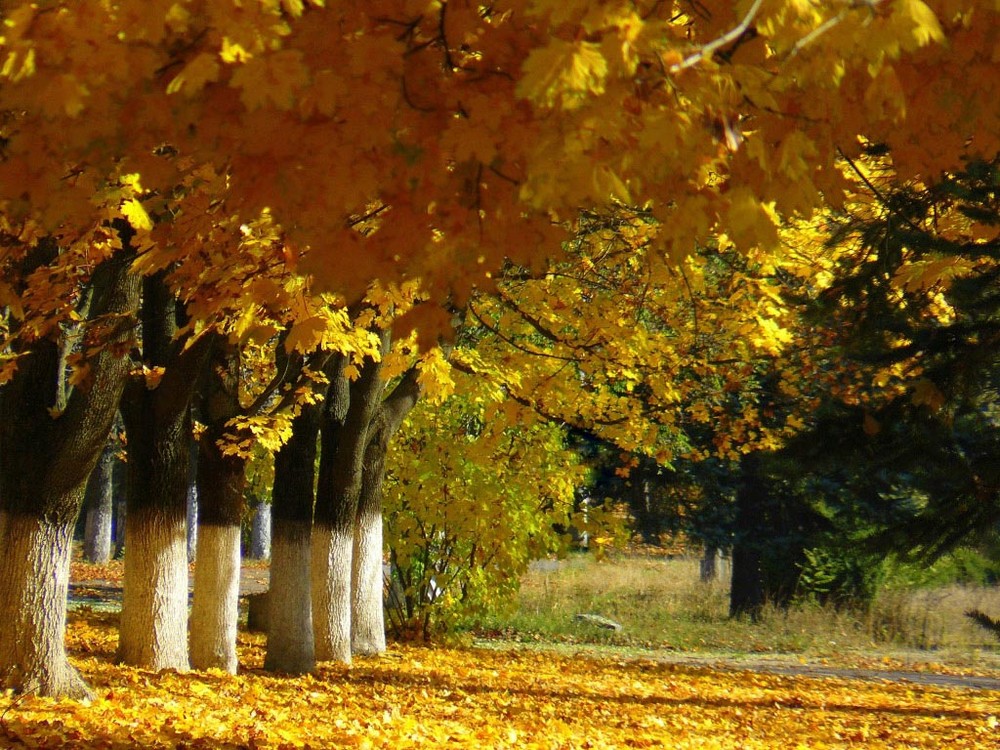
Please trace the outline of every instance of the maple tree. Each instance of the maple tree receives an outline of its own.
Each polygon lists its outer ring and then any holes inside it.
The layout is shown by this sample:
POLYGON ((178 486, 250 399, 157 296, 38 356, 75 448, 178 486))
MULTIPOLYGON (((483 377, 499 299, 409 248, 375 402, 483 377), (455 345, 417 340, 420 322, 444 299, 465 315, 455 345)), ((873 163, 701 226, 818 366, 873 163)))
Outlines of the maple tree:
MULTIPOLYGON (((434 306, 463 303, 507 261, 535 268, 574 232, 579 208, 621 203, 648 207, 661 227, 656 252, 680 260, 713 233, 723 232, 741 250, 774 249, 781 216, 804 215, 824 200, 837 204, 846 186, 834 145, 850 157, 861 152, 860 134, 889 146, 899 175, 933 174, 952 166, 963 152, 998 152, 997 97, 991 95, 997 8, 988 2, 902 0, 815 6, 794 2, 670 4, 508 1, 491 5, 395 0, 335 5, 270 0, 239 4, 218 0, 184 3, 129 0, 118 3, 5 3, 2 46, 0 210, 12 240, 4 249, 10 273, 0 291, 21 344, 12 342, 4 369, 11 393, 23 387, 32 354, 58 339, 94 263, 125 252, 109 222, 127 222, 136 233, 134 270, 151 283, 175 264, 199 283, 173 289, 203 325, 217 300, 245 298, 244 332, 251 336, 256 302, 289 296, 264 273, 256 283, 229 271, 251 254, 244 233, 271 224, 283 241, 261 244, 256 260, 313 277, 309 300, 325 289, 358 301, 374 282, 418 281, 428 300, 408 320, 429 343, 447 319, 434 306), (27 250, 52 245, 62 249, 43 274, 17 276, 15 265, 27 250), (987 90, 952 107, 954 84, 973 71, 987 90), (925 117, 907 117, 907 110, 935 114, 931 131, 925 117)), ((49 515, 43 500, 22 502, 4 497, 4 549, 48 549, 49 515)), ((51 599, 58 576, 35 577, 27 560, 6 554, 2 601, 36 585, 51 599)), ((0 631, 0 668, 15 683, 26 666, 19 650, 36 634, 20 625, 0 631)), ((65 674, 58 612, 53 610, 45 630, 45 663, 27 670, 65 674)), ((302 343, 317 331, 316 315, 295 315, 289 337, 302 343)), ((101 368, 75 357, 79 378, 89 370, 111 402, 118 387, 100 380, 101 368)), ((76 490, 53 502, 78 510, 76 490)), ((63 691, 62 678, 41 683, 42 691, 63 691)), ((89 449, 78 465, 84 471, 95 461, 89 449)), ((102 363, 113 351, 87 352, 102 363)), ((5 460, 4 473, 21 471, 5 460)))

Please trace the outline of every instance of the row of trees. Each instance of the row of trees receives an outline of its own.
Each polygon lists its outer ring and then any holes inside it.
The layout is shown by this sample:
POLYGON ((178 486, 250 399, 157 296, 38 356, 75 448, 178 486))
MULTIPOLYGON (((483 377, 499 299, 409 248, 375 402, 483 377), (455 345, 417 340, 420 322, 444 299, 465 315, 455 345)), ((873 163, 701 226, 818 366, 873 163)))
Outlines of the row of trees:
POLYGON ((951 168, 965 152, 996 153, 996 98, 984 92, 981 107, 951 108, 952 85, 978 66, 991 87, 996 9, 988 2, 942 3, 937 12, 918 0, 816 7, 795 2, 706 3, 412 2, 321 3, 128 0, 114 4, 4 3, 0 222, 5 344, 0 393, 0 608, 0 672, 8 684, 55 695, 87 692, 66 659, 63 638, 70 538, 88 479, 119 410, 127 434, 129 503, 120 659, 146 667, 235 667, 235 610, 243 481, 254 447, 274 452, 272 607, 267 666, 293 672, 383 647, 379 506, 388 442, 422 394, 434 399, 453 387, 445 360, 509 400, 667 464, 682 454, 739 456, 790 435, 798 424, 771 403, 802 392, 786 374, 789 337, 770 273, 757 277, 741 267, 797 259, 780 243, 779 226, 825 204, 841 205, 853 188, 842 167, 870 142, 888 144, 895 172, 910 180, 951 168), (198 420, 199 545, 189 654, 184 516, 194 412, 198 420), (438 346, 457 312, 468 311, 472 346, 438 346), (771 364, 771 380, 752 379, 758 358, 771 364), (702 259, 692 253, 710 245, 724 252, 702 259))

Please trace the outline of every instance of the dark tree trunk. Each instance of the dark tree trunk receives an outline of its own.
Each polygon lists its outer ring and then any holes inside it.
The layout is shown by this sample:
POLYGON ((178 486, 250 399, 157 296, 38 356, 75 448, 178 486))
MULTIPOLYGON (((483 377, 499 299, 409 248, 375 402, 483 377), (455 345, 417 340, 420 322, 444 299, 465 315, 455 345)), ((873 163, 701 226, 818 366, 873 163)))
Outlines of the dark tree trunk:
POLYGON ((305 405, 293 421, 291 438, 275 455, 274 478, 272 501, 272 547, 268 601, 268 629, 265 669, 293 674, 309 673, 315 669, 315 658, 311 609, 310 582, 310 536, 313 512, 315 469, 321 405, 305 405))
POLYGON ((110 439, 107 444, 92 472, 88 481, 85 498, 86 515, 83 550, 84 559, 92 563, 103 564, 110 559, 112 552, 112 530, 114 495, 114 483, 113 478, 115 457, 118 447, 117 439, 110 439))
POLYGON ((114 498, 114 555, 116 559, 120 558, 124 555, 125 533, 127 518, 127 465, 121 461, 116 461, 113 468, 114 498))
POLYGON ((735 530, 731 557, 732 575, 730 598, 730 617, 748 615, 752 618, 758 617, 765 603, 766 595, 764 573, 762 565, 762 545, 770 537, 767 533, 767 488, 761 475, 759 458, 752 454, 744 457, 741 463, 742 479, 736 495, 735 530))
POLYGON ((238 349, 220 335, 215 335, 209 370, 200 397, 200 414, 207 427, 199 441, 199 456, 197 464, 198 508, 198 551, 195 575, 191 633, 191 665, 198 669, 217 668, 234 674, 237 668, 236 640, 237 632, 240 568, 240 533, 243 514, 246 458, 225 450, 228 422, 241 413, 238 390, 240 361, 238 349))
MULTIPOLYGON (((34 341, 17 352, 21 355, 16 373, 0 390, 0 613, 0 680, 9 687, 45 695, 86 696, 89 690, 66 658, 64 639, 72 532, 81 507, 88 478, 106 444, 129 367, 125 352, 130 350, 140 283, 128 271, 131 253, 123 252, 97 266, 90 283, 91 299, 81 333, 83 351, 99 347, 99 352, 89 358, 89 387, 77 387, 58 394, 65 366, 60 344, 47 340, 34 341), (64 406, 56 417, 49 411, 64 406)), ((35 249, 25 264, 27 272, 50 261, 56 248, 46 243, 35 249)), ((122 231, 122 240, 127 244, 128 232, 122 231)))
POLYGON ((188 588, 186 515, 189 478, 192 397, 210 340, 206 335, 186 349, 175 337, 178 328, 176 303, 161 275, 145 278, 142 312, 143 354, 145 366, 164 370, 155 386, 140 376, 128 382, 121 408, 127 436, 128 460, 128 522, 126 532, 124 589, 118 657, 125 663, 157 670, 165 668, 184 669, 188 667, 187 629, 188 613, 188 588))
POLYGON ((704 583, 710 583, 718 580, 719 554, 718 548, 713 545, 706 545, 703 551, 703 555, 700 562, 700 580, 704 583))

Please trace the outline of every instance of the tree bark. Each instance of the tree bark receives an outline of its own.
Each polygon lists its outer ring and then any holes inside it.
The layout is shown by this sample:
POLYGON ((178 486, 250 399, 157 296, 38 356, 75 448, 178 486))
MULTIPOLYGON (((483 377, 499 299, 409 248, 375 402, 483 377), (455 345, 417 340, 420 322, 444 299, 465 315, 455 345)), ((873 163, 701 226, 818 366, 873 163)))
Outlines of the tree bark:
MULTIPOLYGON (((0 389, 0 613, 0 678, 6 686, 43 695, 83 697, 90 691, 66 658, 64 638, 72 532, 83 501, 87 479, 105 446, 130 363, 124 355, 132 341, 139 282, 128 270, 131 254, 126 250, 99 265, 90 279, 91 299, 82 334, 82 350, 97 349, 89 359, 89 386, 72 388, 68 393, 56 393, 64 364, 57 341, 41 340, 13 347, 21 357, 15 376, 0 389), (58 403, 65 407, 55 416, 48 410, 58 403)), ((55 245, 35 249, 43 254, 30 255, 23 272, 32 271, 52 259, 55 245)), ((126 247, 130 236, 126 228, 119 227, 126 247)))
POLYGON ((209 372, 203 387, 200 402, 200 414, 207 426, 199 441, 199 457, 197 466, 198 508, 198 547, 191 618, 191 664, 196 669, 217 668, 235 674, 237 667, 236 645, 240 570, 240 535, 244 504, 245 460, 242 456, 225 453, 223 448, 229 421, 241 412, 238 390, 240 363, 238 349, 219 335, 214 335, 209 372))
POLYGON ((274 480, 272 500, 272 542, 268 607, 269 611, 265 669, 293 674, 309 673, 315 670, 315 657, 311 608, 310 565, 310 533, 313 513, 315 466, 321 405, 305 405, 293 421, 291 438, 275 455, 274 480))
POLYGON ((109 440, 88 481, 85 497, 86 517, 84 534, 83 557, 91 563, 104 564, 110 559, 112 551, 112 530, 114 495, 114 484, 113 479, 115 456, 118 447, 116 440, 109 440))
POLYGON ((718 548, 713 545, 706 545, 704 549, 702 558, 700 562, 700 580, 704 583, 711 583, 718 579, 718 566, 719 552, 718 548))
POLYGON ((151 388, 141 375, 128 381, 121 410, 126 429, 128 454, 128 522, 126 530, 124 588, 118 657, 123 663, 153 669, 187 669, 188 573, 186 518, 192 426, 190 412, 192 396, 211 340, 206 335, 184 350, 175 336, 178 328, 176 303, 161 275, 145 278, 142 312, 143 355, 146 366, 164 368, 160 381, 151 388))
POLYGON ((0 666, 6 683, 28 693, 83 698, 91 695, 88 687, 67 659, 65 648, 66 611, 73 523, 58 524, 29 515, 4 515, 0 520, 4 553, 0 560, 0 606, 6 615, 0 620, 0 666))
POLYGON ((758 617, 765 603, 766 594, 761 549, 767 489, 760 474, 760 460, 751 454, 741 460, 742 479, 736 497, 735 531, 731 556, 732 564, 732 575, 730 595, 730 617, 748 615, 754 619, 758 617))
MULTIPOLYGON (((349 385, 341 367, 333 379, 323 413, 320 464, 312 542, 312 587, 313 621, 316 656, 319 661, 335 660, 344 663, 351 662, 351 602, 352 562, 355 530, 363 473, 363 463, 370 425, 379 405, 382 385, 380 362, 369 360, 363 365, 358 379, 349 385)), ((388 334, 383 334, 383 352, 388 345, 388 334)))
POLYGON ((249 555, 250 559, 265 560, 271 558, 271 506, 269 502, 261 501, 255 505, 251 526, 249 555))
POLYGON ((383 653, 386 647, 385 636, 382 502, 386 457, 390 440, 419 399, 421 392, 416 369, 410 368, 379 408, 370 428, 367 448, 365 452, 362 483, 359 500, 352 562, 351 645, 353 654, 368 655, 383 653))

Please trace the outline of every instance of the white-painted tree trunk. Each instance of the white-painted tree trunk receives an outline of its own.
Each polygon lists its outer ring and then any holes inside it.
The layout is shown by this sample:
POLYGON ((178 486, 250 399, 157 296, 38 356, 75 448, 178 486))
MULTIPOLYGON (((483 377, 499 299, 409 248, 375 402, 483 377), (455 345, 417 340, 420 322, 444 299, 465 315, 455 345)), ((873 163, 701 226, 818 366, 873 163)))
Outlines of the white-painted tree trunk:
POLYGON ((189 482, 187 491, 186 512, 186 551, 188 562, 193 562, 196 558, 198 547, 198 490, 195 482, 189 482))
POLYGON ((311 547, 312 611, 316 657, 318 661, 337 661, 347 664, 351 663, 351 595, 352 557, 354 542, 353 529, 339 530, 323 525, 313 527, 311 547))
POLYGON ((361 511, 355 531, 352 567, 351 647, 354 654, 369 655, 384 653, 386 649, 383 598, 383 526, 381 513, 361 511))
POLYGON ((255 505, 251 526, 251 533, 249 558, 265 560, 270 558, 271 550, 271 503, 262 501, 255 505))
POLYGON ((282 533, 279 528, 272 541, 270 572, 270 588, 268 592, 268 630, 265 669, 293 674, 302 674, 315 671, 314 637, 311 610, 310 564, 311 558, 309 529, 307 523, 289 533, 282 533))
POLYGON ((37 695, 67 696, 80 698, 90 696, 90 691, 77 672, 68 662, 65 649, 65 633, 72 526, 56 524, 28 515, 9 516, 0 513, 0 644, 0 677, 6 685, 37 695))
POLYGON ((194 595, 191 615, 190 658, 192 667, 196 669, 215 668, 235 674, 238 666, 236 647, 241 559, 240 554, 240 526, 218 526, 205 524, 200 527, 197 539, 197 553, 194 578, 194 595))
POLYGON ((153 509, 144 509, 130 514, 126 530, 123 603, 121 617, 118 658, 123 663, 155 670, 171 668, 181 670, 188 669, 187 631, 188 613, 188 581, 186 524, 182 514, 171 518, 153 509))

